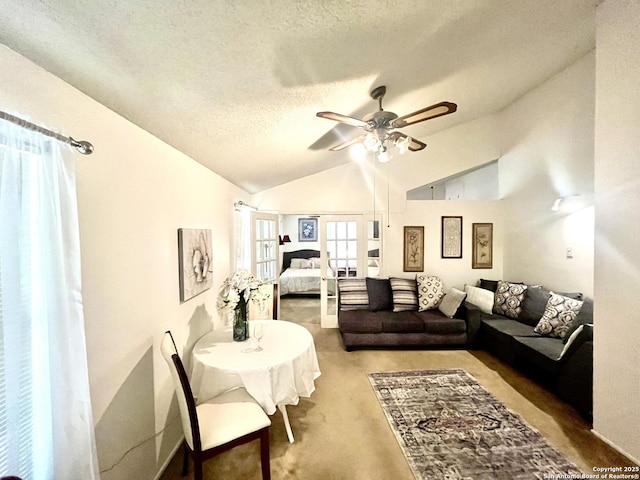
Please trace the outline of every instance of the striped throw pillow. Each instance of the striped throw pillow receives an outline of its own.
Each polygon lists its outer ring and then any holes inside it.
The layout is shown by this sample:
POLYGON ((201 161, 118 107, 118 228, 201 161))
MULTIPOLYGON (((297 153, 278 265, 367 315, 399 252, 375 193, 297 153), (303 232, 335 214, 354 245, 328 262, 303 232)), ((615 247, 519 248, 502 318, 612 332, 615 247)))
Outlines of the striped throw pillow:
POLYGON ((369 301, 365 278, 339 278, 338 282, 340 301, 340 310, 368 310, 368 305, 369 301))
POLYGON ((391 277, 390 279, 393 297, 394 312, 405 311, 418 311, 418 300, 417 283, 415 279, 408 279, 391 277))

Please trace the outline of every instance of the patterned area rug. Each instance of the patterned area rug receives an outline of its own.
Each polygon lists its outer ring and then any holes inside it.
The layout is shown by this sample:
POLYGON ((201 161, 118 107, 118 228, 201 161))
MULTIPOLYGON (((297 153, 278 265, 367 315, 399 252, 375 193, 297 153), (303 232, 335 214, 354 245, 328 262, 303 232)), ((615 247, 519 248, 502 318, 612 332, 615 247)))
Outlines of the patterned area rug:
POLYGON ((511 411, 462 369, 372 373, 368 375, 378 399, 414 474, 416 479, 505 480, 521 479, 580 478, 581 472, 519 416, 511 411))

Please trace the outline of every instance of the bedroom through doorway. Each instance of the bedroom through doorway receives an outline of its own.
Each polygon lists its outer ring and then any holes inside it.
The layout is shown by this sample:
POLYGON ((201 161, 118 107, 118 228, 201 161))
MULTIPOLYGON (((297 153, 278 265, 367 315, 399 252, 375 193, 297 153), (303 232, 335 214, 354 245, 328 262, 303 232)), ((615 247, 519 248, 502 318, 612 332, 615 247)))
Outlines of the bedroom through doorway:
POLYGON ((338 289, 337 282, 339 277, 377 276, 379 264, 376 259, 376 268, 372 268, 365 260, 372 255, 379 256, 379 235, 374 249, 364 239, 375 235, 367 234, 362 215, 316 215, 280 214, 280 260, 279 286, 280 304, 279 315, 280 319, 301 323, 318 323, 324 328, 337 328, 338 289))

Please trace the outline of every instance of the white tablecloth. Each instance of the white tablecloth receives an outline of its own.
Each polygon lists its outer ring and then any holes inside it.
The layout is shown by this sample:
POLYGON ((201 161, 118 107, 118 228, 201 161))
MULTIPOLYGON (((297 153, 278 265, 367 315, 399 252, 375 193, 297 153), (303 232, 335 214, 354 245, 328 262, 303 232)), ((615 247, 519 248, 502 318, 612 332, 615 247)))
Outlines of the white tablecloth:
POLYGON ((314 380, 321 375, 312 336, 307 329, 294 323, 277 320, 257 320, 249 322, 252 336, 256 323, 262 323, 264 327, 264 335, 260 343, 264 351, 247 353, 242 351, 257 346, 256 338, 251 338, 244 342, 233 342, 231 328, 214 331, 202 337, 194 346, 191 381, 192 389, 197 402, 202 402, 238 386, 244 387, 269 415, 274 414, 278 405, 297 405, 300 397, 309 397, 315 389, 314 380))

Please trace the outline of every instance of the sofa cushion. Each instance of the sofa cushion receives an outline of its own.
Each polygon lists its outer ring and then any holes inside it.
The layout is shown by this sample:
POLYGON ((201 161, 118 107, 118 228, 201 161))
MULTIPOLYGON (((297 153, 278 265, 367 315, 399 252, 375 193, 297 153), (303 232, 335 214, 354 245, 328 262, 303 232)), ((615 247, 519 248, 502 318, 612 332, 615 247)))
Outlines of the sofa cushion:
POLYGON ((462 334, 467 334, 467 326, 465 321, 461 319, 446 317, 438 311, 434 310, 434 315, 424 321, 424 331, 429 334, 439 335, 462 334), (441 314, 439 315, 435 315, 435 311, 441 314))
POLYGON ((368 304, 369 300, 365 278, 339 278, 338 283, 340 299, 340 310, 368 310, 368 304))
POLYGON ((393 299, 391 285, 389 279, 381 279, 366 277, 366 285, 368 297, 368 305, 370 311, 391 310, 393 309, 393 299))
POLYGON ((520 322, 509 319, 496 317, 490 318, 483 318, 481 327, 484 333, 488 333, 490 336, 507 337, 519 336, 522 337, 541 337, 537 334, 536 334, 533 327, 520 322))
POLYGON ((535 288, 528 286, 521 304, 521 311, 518 320, 532 326, 536 326, 544 314, 550 294, 549 290, 545 289, 541 287, 535 288))
POLYGON ((465 285, 465 292, 467 296, 465 300, 469 303, 478 307, 483 313, 491 314, 492 312, 494 301, 494 293, 488 290, 478 287, 471 286, 469 285, 465 285))
POLYGON ((513 342, 513 347, 520 358, 525 360, 529 363, 533 364, 539 368, 548 375, 555 376, 558 372, 560 364, 557 360, 560 356, 564 347, 563 342, 556 338, 536 336, 537 337, 514 337, 513 342))
POLYGON ((416 312, 406 311, 398 312, 382 311, 378 313, 382 320, 382 331, 385 333, 420 333, 424 331, 424 322, 413 314, 416 312))
POLYGON ((535 328, 535 332, 544 335, 563 339, 582 306, 583 302, 550 291, 550 296, 543 316, 535 328))
POLYGON ((447 294, 443 298, 438 307, 439 311, 440 311, 449 318, 453 318, 458 309, 466 297, 466 293, 461 291, 454 288, 451 288, 447 294))
POLYGON ((419 311, 422 311, 437 308, 445 294, 444 293, 442 281, 439 277, 435 276, 417 274, 416 278, 418 294, 419 307, 419 311))
POLYGON ((371 312, 367 310, 352 310, 348 311, 341 311, 338 318, 340 332, 351 333, 380 333, 383 331, 382 326, 382 317, 376 312, 371 312))
POLYGON ((394 308, 393 309, 394 312, 407 311, 418 311, 418 303, 417 284, 415 279, 410 279, 391 277, 390 280, 392 291, 394 308))
POLYGON ((479 284, 480 288, 488 290, 495 293, 496 289, 497 291, 498 281, 496 280, 492 280, 480 279, 479 284))
POLYGON ((521 304, 528 286, 521 284, 507 282, 500 280, 497 287, 494 298, 494 303, 493 312, 510 318, 517 319, 521 311, 521 304))
POLYGON ((593 324, 593 299, 587 298, 583 300, 583 304, 578 314, 569 327, 563 340, 564 343, 567 343, 569 336, 581 325, 589 324, 593 324))

